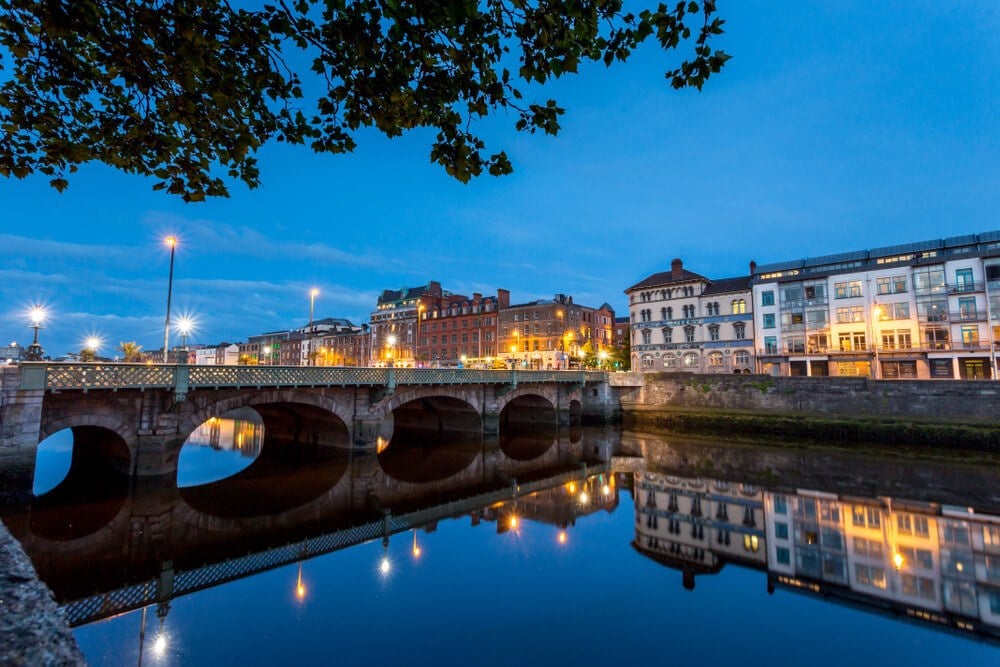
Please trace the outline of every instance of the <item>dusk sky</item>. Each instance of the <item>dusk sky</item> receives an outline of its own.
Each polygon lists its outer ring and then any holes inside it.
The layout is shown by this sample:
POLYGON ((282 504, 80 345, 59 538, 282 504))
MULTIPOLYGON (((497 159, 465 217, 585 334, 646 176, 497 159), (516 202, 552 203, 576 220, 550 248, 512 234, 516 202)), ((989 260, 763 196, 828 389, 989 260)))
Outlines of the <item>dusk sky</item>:
POLYGON ((814 1, 753 3, 720 0, 726 32, 716 44, 734 57, 701 91, 672 92, 662 73, 682 56, 649 45, 626 64, 585 66, 580 74, 531 91, 540 101, 552 96, 567 108, 560 136, 520 135, 513 128, 516 117, 499 115, 479 127, 493 149, 505 148, 517 171, 511 177, 481 177, 463 186, 427 160, 432 131, 413 132, 392 142, 373 133, 360 134, 354 155, 317 157, 307 148, 271 144, 259 154, 263 185, 253 192, 233 182, 230 198, 195 205, 151 189, 153 181, 95 165, 82 168, 61 196, 41 176, 0 182, 0 341, 30 343, 28 307, 41 302, 50 310, 40 341, 50 356, 78 350, 89 333, 105 339, 100 354, 113 356, 117 342, 134 340, 151 350, 162 345, 169 254, 161 242, 168 233, 179 235, 173 292, 174 316, 189 313, 200 323, 189 343, 234 342, 264 331, 303 326, 309 317, 309 288, 317 286, 316 317, 342 317, 365 323, 380 291, 439 280, 451 292, 495 294, 497 287, 510 289, 515 303, 566 293, 588 306, 608 302, 625 315, 624 289, 681 256, 689 270, 717 278, 746 274, 749 259, 762 263, 1000 229, 1000 3, 992 1, 884 3, 814 1))

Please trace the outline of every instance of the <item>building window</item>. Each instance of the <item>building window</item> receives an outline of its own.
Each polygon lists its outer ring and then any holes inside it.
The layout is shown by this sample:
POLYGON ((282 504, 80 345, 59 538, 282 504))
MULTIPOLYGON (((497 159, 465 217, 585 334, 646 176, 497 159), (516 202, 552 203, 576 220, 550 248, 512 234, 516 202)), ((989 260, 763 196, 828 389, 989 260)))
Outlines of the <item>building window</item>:
POLYGON ((966 292, 974 290, 973 272, 971 268, 956 270, 956 283, 955 287, 957 292, 966 292))
POLYGON ((664 308, 661 308, 661 320, 666 320, 667 318, 667 310, 664 306, 664 308))
POLYGON ((683 358, 684 365, 687 367, 694 367, 698 365, 698 355, 695 353, 686 353, 683 358))
POLYGON ((878 295, 906 293, 906 276, 893 276, 891 277, 882 277, 876 279, 876 287, 878 295))
POLYGON ((745 351, 738 351, 734 356, 736 365, 745 367, 750 365, 750 354, 745 351))
POLYGON ((834 286, 835 298, 839 299, 848 298, 856 298, 862 296, 861 280, 854 280, 856 281, 841 282, 835 283, 834 286))
POLYGON ((789 536, 788 524, 783 522, 775 522, 775 536, 778 538, 787 540, 789 536))
POLYGON ((720 341, 720 326, 716 324, 708 326, 709 334, 709 339, 712 341, 720 341))
POLYGON ((763 328, 768 329, 775 328, 775 313, 763 314, 763 328))
POLYGON ((963 297, 958 299, 959 311, 959 317, 964 320, 975 319, 977 315, 976 299, 973 297, 963 297))
POLYGON ((673 319, 673 311, 672 307, 667 307, 666 310, 666 319, 673 319))
POLYGON ((789 549, 782 547, 778 547, 776 550, 776 558, 778 563, 784 565, 790 565, 790 553, 789 549))
POLYGON ((672 328, 666 327, 662 329, 664 343, 672 343, 672 328))
POLYGON ((780 494, 776 494, 773 496, 774 506, 774 512, 777 514, 787 515, 788 512, 787 507, 787 499, 784 495, 780 494))
POLYGON ((979 345, 979 333, 978 326, 974 325, 966 325, 961 327, 962 345, 968 349, 976 349, 979 345))
POLYGON ((688 326, 684 327, 685 338, 685 342, 691 343, 695 341, 695 326, 688 326))
POLYGON ((642 336, 642 342, 645 346, 651 344, 651 330, 644 330, 641 332, 642 336))
POLYGON ((947 350, 949 347, 949 330, 945 328, 930 327, 924 330, 925 344, 928 349, 935 350, 947 350))
POLYGON ((744 314, 746 311, 746 303, 745 299, 740 299, 736 300, 733 300, 731 305, 733 314, 744 314))
POLYGON ((778 351, 777 338, 774 336, 768 336, 764 338, 765 348, 765 352, 768 354, 776 354, 778 351))
POLYGON ((721 353, 716 351, 709 354, 708 359, 709 366, 716 367, 721 367, 723 364, 723 356, 721 353))
POLYGON ((761 292, 761 306, 774 306, 774 291, 770 290, 761 292))

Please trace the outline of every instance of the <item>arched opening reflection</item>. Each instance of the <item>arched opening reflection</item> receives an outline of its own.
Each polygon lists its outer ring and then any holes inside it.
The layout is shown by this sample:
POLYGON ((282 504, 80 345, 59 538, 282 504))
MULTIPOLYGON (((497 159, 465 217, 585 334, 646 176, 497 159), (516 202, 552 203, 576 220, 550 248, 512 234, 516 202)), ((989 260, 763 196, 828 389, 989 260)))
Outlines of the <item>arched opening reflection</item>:
POLYGON ((58 541, 71 540, 91 534, 107 525, 123 507, 128 489, 127 472, 130 460, 130 451, 124 440, 111 430, 94 426, 77 426, 54 433, 40 443, 36 460, 36 473, 33 487, 36 497, 30 507, 29 530, 36 535, 58 541))
POLYGON ((480 416, 468 403, 448 396, 416 399, 393 410, 393 434, 389 441, 379 448, 378 457, 380 466, 387 475, 400 481, 422 483, 444 480, 468 468, 480 453, 482 445, 480 416))
POLYGON ((261 453, 264 437, 264 426, 260 415, 254 410, 247 408, 228 413, 221 417, 212 417, 192 432, 182 447, 178 459, 177 486, 184 487, 201 485, 227 478, 238 473, 251 465, 261 453))
POLYGON ((293 404, 265 404, 252 407, 257 419, 247 410, 227 414, 232 424, 221 418, 209 420, 188 439, 181 451, 181 463, 198 462, 200 446, 228 452, 227 460, 217 465, 204 464, 204 455, 200 469, 185 468, 183 480, 179 464, 178 483, 181 499, 195 510, 211 515, 231 518, 261 516, 284 512, 314 500, 336 485, 346 472, 349 458, 349 433, 347 427, 338 417, 327 411, 313 406, 293 404), (185 450, 190 448, 194 457, 185 460, 185 450))
POLYGON ((543 397, 535 395, 522 395, 512 400, 505 407, 500 416, 500 448, 506 456, 517 461, 527 461, 540 457, 553 446, 557 437, 557 414, 552 404, 543 397))

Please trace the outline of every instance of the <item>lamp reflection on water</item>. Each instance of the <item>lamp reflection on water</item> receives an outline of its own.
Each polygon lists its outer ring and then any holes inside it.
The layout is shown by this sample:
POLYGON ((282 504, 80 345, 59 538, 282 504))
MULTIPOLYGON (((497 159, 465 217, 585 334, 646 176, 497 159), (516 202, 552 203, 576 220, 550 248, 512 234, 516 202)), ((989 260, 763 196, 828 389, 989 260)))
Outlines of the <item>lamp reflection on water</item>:
POLYGON ((415 528, 413 531, 413 537, 412 554, 415 559, 420 557, 422 552, 421 548, 417 542, 417 532, 415 528))
POLYGON ((296 598, 300 603, 304 601, 307 593, 307 589, 303 582, 302 575, 302 569, 303 565, 301 560, 298 565, 298 569, 296 587, 295 592, 296 598))

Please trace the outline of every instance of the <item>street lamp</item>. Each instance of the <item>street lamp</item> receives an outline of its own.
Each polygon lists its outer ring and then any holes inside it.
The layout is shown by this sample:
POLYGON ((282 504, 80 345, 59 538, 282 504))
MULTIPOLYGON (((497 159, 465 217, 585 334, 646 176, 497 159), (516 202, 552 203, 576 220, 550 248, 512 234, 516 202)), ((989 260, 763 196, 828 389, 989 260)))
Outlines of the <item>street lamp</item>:
POLYGON ((388 352, 389 362, 390 366, 394 364, 395 348, 396 343, 397 339, 395 335, 390 334, 386 339, 386 342, 389 348, 388 352))
POLYGON ((168 236, 164 241, 165 245, 170 248, 170 258, 168 284, 167 306, 166 311, 164 337, 163 353, 164 357, 163 359, 164 363, 169 363, 169 336, 173 273, 175 253, 175 249, 177 244, 177 239, 173 236, 168 236))
POLYGON ((270 355, 272 350, 271 346, 267 345, 262 348, 263 358, 267 360, 265 365, 270 365, 270 355))
POLYGON ((80 354, 80 360, 86 362, 95 361, 97 353, 103 341, 97 336, 93 335, 86 338, 84 342, 84 347, 80 354))
POLYGON ((608 354, 606 350, 601 350, 598 355, 600 362, 600 370, 604 371, 606 361, 608 354))
POLYGON ((46 316, 46 312, 43 306, 39 305, 35 305, 28 314, 32 322, 31 327, 34 331, 33 341, 26 351, 26 359, 29 361, 40 361, 44 351, 38 341, 38 330, 43 327, 42 323, 46 316))
POLYGON ((877 380, 880 379, 880 375, 877 340, 877 322, 880 317, 883 309, 876 303, 871 310, 872 320, 871 324, 872 334, 872 339, 873 361, 874 365, 873 372, 873 378, 877 380))
POLYGON ((319 292, 318 288, 312 288, 310 291, 310 302, 309 325, 308 330, 312 331, 312 327, 314 319, 314 307, 315 299, 319 292))

